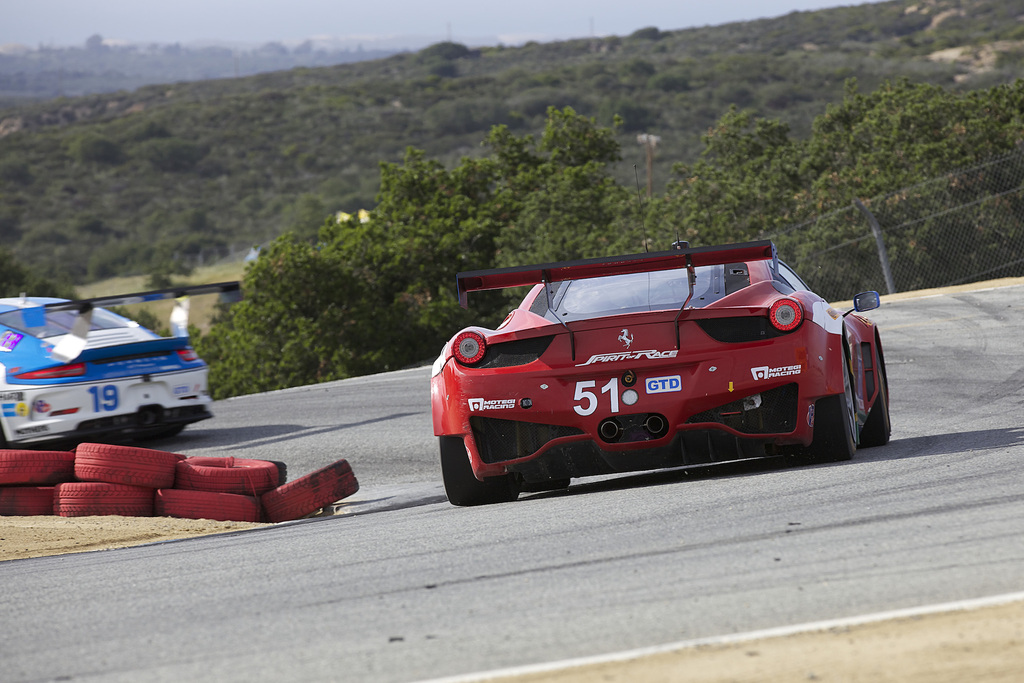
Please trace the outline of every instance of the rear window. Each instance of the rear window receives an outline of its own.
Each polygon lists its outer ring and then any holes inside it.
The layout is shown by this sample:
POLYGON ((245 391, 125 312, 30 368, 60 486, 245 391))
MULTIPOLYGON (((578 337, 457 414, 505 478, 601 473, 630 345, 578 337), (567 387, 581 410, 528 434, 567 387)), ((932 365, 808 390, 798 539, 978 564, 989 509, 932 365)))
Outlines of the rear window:
MULTIPOLYGON (((628 274, 564 282, 552 286, 552 311, 547 310, 547 299, 542 291, 531 307, 534 312, 554 320, 580 320, 629 313, 681 308, 689 294, 686 269, 674 270, 628 274)), ((696 307, 704 306, 750 284, 745 264, 731 264, 727 266, 708 266, 695 268, 696 280, 690 305, 696 307)))
MULTIPOLYGON (((0 314, 0 324, 26 333, 37 338, 42 339, 69 334, 78 314, 73 311, 49 311, 45 313, 45 325, 36 327, 27 327, 20 309, 0 314)), ((94 331, 99 330, 129 328, 138 327, 137 323, 97 307, 93 312, 90 330, 94 331)))

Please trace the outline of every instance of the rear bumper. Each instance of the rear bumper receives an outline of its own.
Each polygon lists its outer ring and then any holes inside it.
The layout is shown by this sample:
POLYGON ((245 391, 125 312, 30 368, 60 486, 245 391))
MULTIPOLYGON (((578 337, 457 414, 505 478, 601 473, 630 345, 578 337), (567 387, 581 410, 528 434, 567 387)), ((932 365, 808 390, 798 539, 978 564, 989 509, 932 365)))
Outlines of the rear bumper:
POLYGON ((706 344, 656 358, 633 358, 607 363, 579 363, 555 369, 538 360, 526 366, 493 370, 466 368, 449 359, 431 381, 435 434, 463 437, 477 478, 519 471, 526 480, 630 471, 767 456, 812 443, 815 401, 842 391, 842 338, 811 324, 801 331, 769 342, 745 344, 706 344))
POLYGON ((40 386, 9 385, 3 396, 7 400, 1 404, 4 436, 10 446, 49 443, 70 443, 94 440, 111 441, 150 437, 173 432, 188 424, 212 417, 210 410, 213 401, 207 392, 207 368, 203 368, 161 374, 40 386))

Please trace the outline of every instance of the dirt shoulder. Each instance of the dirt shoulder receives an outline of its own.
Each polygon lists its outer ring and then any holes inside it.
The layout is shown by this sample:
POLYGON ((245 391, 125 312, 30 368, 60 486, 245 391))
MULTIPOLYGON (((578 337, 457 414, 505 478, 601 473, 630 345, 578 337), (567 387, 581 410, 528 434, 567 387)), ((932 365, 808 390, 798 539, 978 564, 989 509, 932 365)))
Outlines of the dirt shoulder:
POLYGON ((199 520, 157 517, 88 516, 82 517, 27 516, 23 517, 0 517, 0 561, 133 546, 147 543, 234 531, 268 525, 264 524, 229 521, 199 520))
POLYGON ((741 681, 764 683, 788 683, 794 681, 850 682, 951 683, 975 680, 1020 682, 1024 666, 1024 601, 970 610, 959 610, 740 642, 689 647, 616 662, 588 664, 555 671, 485 679, 489 681, 515 681, 519 683, 572 683, 646 681, 686 681, 690 683, 723 683, 741 681))

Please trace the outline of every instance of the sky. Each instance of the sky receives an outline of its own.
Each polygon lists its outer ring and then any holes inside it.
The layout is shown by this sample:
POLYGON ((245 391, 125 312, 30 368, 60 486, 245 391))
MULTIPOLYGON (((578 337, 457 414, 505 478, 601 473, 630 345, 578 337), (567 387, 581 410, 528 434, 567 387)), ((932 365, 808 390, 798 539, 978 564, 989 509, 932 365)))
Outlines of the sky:
POLYGON ((0 45, 18 43, 34 48, 43 45, 54 47, 82 46, 88 37, 97 33, 107 40, 122 40, 137 43, 189 43, 215 42, 259 45, 269 42, 297 43, 316 37, 361 38, 370 43, 375 37, 422 36, 434 42, 450 39, 473 46, 496 44, 517 45, 529 40, 545 41, 592 36, 627 35, 639 28, 654 26, 666 30, 730 23, 844 5, 865 4, 863 0, 577 0, 319 0, 0 0, 0 45))

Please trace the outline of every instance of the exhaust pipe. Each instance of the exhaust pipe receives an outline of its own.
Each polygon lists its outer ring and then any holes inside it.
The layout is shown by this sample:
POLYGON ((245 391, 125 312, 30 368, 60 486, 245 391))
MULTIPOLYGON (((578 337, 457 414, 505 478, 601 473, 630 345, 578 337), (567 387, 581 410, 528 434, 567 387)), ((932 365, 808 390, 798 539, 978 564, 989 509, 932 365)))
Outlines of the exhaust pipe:
POLYGON ((650 414, 644 422, 643 425, 644 429, 654 438, 661 438, 667 431, 668 426, 666 420, 663 416, 656 414, 650 414))
POLYGON ((159 406, 144 406, 137 412, 137 424, 143 427, 152 426, 156 424, 161 420, 162 408, 159 406))
POLYGON ((608 418, 599 423, 598 432, 601 438, 607 442, 615 442, 622 436, 622 427, 616 419, 612 418, 608 418))

